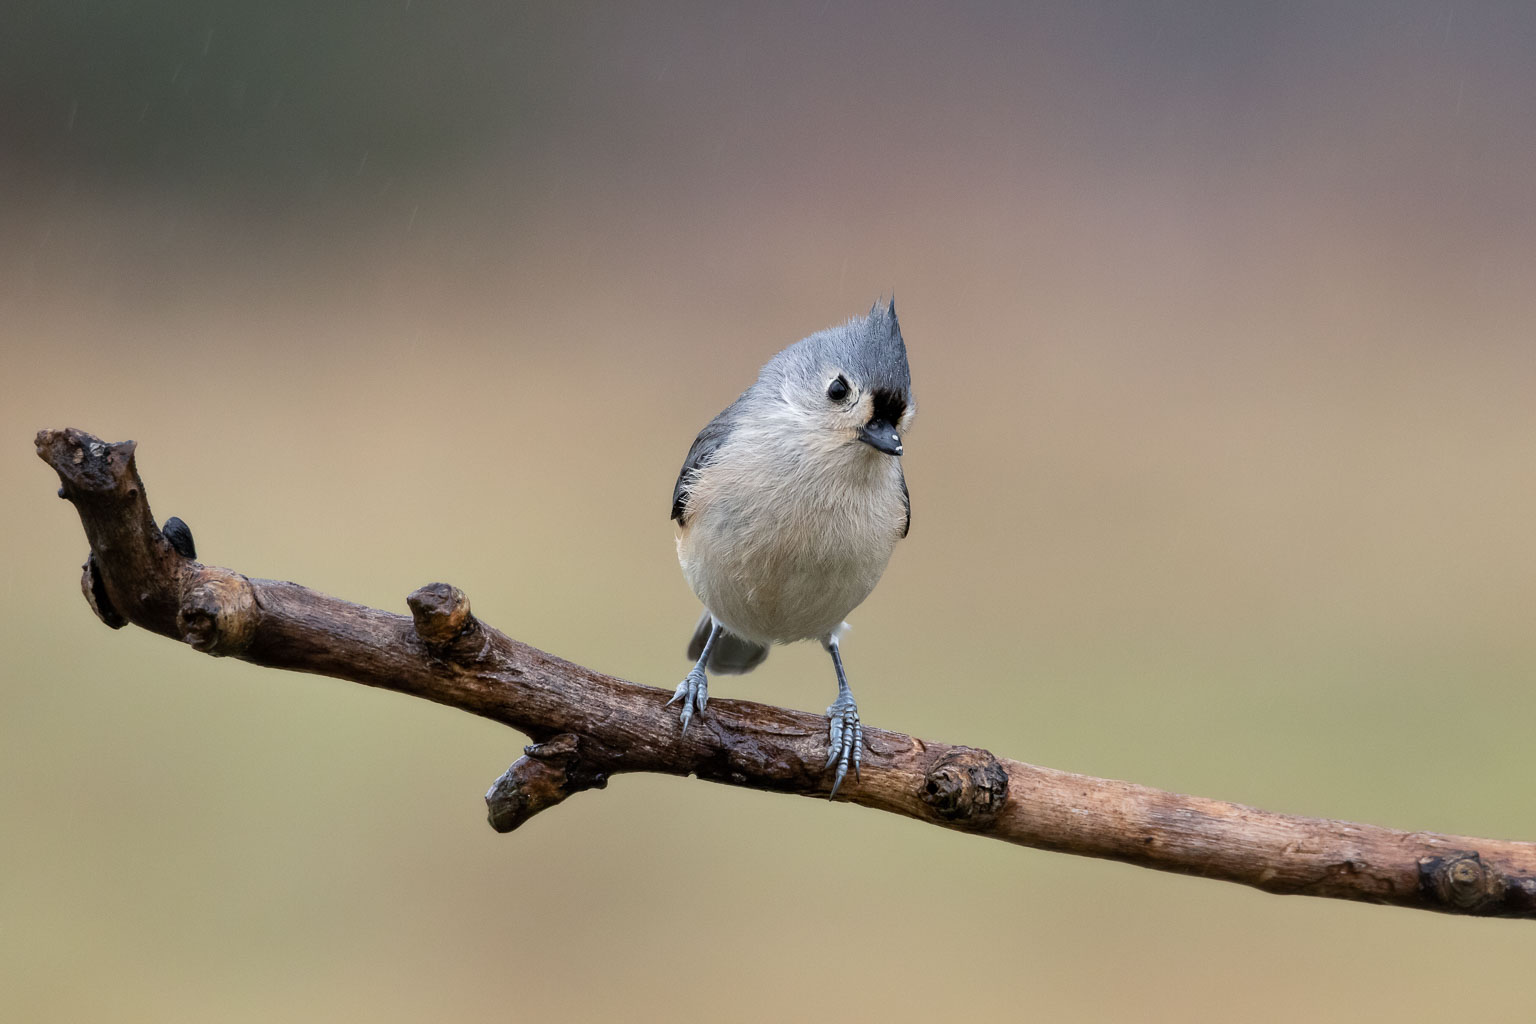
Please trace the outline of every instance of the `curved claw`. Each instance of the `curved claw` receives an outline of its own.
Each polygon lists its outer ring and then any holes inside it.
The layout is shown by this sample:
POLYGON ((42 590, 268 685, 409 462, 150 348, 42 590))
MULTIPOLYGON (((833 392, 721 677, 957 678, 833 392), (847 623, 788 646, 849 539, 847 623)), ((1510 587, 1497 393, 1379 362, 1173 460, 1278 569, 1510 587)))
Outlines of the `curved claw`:
POLYGON ((677 687, 672 698, 668 701, 666 707, 682 700, 682 707, 680 717, 683 735, 685 735, 695 713, 702 714, 708 702, 707 680, 703 672, 696 667, 677 687))
POLYGON ((850 698, 837 700, 827 711, 829 719, 829 750, 825 768, 831 769, 836 764, 836 771, 829 798, 834 797, 845 778, 851 763, 857 781, 859 777, 863 743, 862 728, 855 702, 850 698))

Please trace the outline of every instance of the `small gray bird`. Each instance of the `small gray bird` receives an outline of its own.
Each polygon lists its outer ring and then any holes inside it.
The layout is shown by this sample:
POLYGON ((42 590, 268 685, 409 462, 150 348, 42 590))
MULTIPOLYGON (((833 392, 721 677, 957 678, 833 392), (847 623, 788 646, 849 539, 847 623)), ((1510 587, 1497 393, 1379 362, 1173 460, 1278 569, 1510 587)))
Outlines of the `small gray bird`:
POLYGON ((756 382, 701 431, 691 448, 674 487, 671 518, 679 524, 678 555, 686 579, 705 607, 687 652, 696 662, 668 704, 680 701, 683 732, 708 703, 706 669, 728 674, 749 672, 766 658, 770 644, 815 639, 831 654, 839 693, 827 711, 830 721, 829 769, 836 765, 834 796, 851 764, 857 777, 862 751, 862 727, 838 649, 845 617, 871 593, 910 522, 910 502, 900 462, 902 436, 915 415, 905 348, 892 300, 888 307, 813 335, 781 351, 763 367, 756 382))

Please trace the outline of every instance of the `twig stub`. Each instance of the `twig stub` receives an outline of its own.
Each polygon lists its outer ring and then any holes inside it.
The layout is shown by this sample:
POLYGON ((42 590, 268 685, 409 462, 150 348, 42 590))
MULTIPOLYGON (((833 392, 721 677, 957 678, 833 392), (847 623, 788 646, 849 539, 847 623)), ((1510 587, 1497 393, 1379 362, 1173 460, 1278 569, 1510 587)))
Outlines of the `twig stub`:
POLYGON ((412 613, 416 633, 431 649, 440 650, 452 644, 473 622, 469 599, 460 589, 445 583, 433 583, 420 588, 407 597, 407 603, 412 613))
POLYGON ((584 756, 580 737, 570 733, 562 733, 545 742, 525 747, 525 756, 513 764, 492 786, 485 796, 490 824, 497 831, 503 833, 513 831, 536 814, 583 790, 606 788, 609 773, 584 756))

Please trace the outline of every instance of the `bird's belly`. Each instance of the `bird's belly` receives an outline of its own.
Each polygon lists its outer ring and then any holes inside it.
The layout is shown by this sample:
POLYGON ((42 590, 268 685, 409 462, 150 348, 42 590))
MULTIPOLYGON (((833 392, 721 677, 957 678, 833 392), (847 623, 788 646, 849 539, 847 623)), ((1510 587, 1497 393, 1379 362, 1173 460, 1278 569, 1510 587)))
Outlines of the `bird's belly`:
POLYGON ((796 524, 760 523, 749 529, 731 528, 707 515, 695 522, 679 541, 679 556, 687 580, 706 607, 733 633, 753 641, 782 643, 828 636, 869 595, 886 567, 896 538, 851 519, 841 522, 835 517, 817 522, 796 524))

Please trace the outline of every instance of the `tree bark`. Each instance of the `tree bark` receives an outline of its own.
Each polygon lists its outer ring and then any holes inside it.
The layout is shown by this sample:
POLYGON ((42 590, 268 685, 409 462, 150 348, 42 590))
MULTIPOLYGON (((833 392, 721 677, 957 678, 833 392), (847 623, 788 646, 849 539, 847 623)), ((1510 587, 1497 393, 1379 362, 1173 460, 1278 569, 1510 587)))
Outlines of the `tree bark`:
MULTIPOLYGON (((292 583, 258 579, 196 561, 190 533, 177 519, 157 528, 135 465, 135 442, 107 443, 76 429, 39 432, 36 451, 60 475, 60 495, 75 504, 91 546, 81 585, 96 615, 115 629, 129 622, 214 655, 236 657, 259 665, 321 674, 410 694, 501 722, 535 741, 486 794, 492 826, 505 833, 581 790, 602 788, 619 772, 654 772, 805 796, 828 796, 826 718, 746 701, 714 699, 684 736, 666 703, 671 691, 626 682, 568 662, 509 638, 474 618, 464 593, 443 583, 430 584, 408 596, 409 617, 353 604, 292 583)), ((836 799, 1007 842, 1247 884, 1272 893, 1314 895, 1481 916, 1536 917, 1536 843, 1471 838, 1301 817, 1034 766, 978 750, 866 727, 862 775, 845 781, 836 799)))

